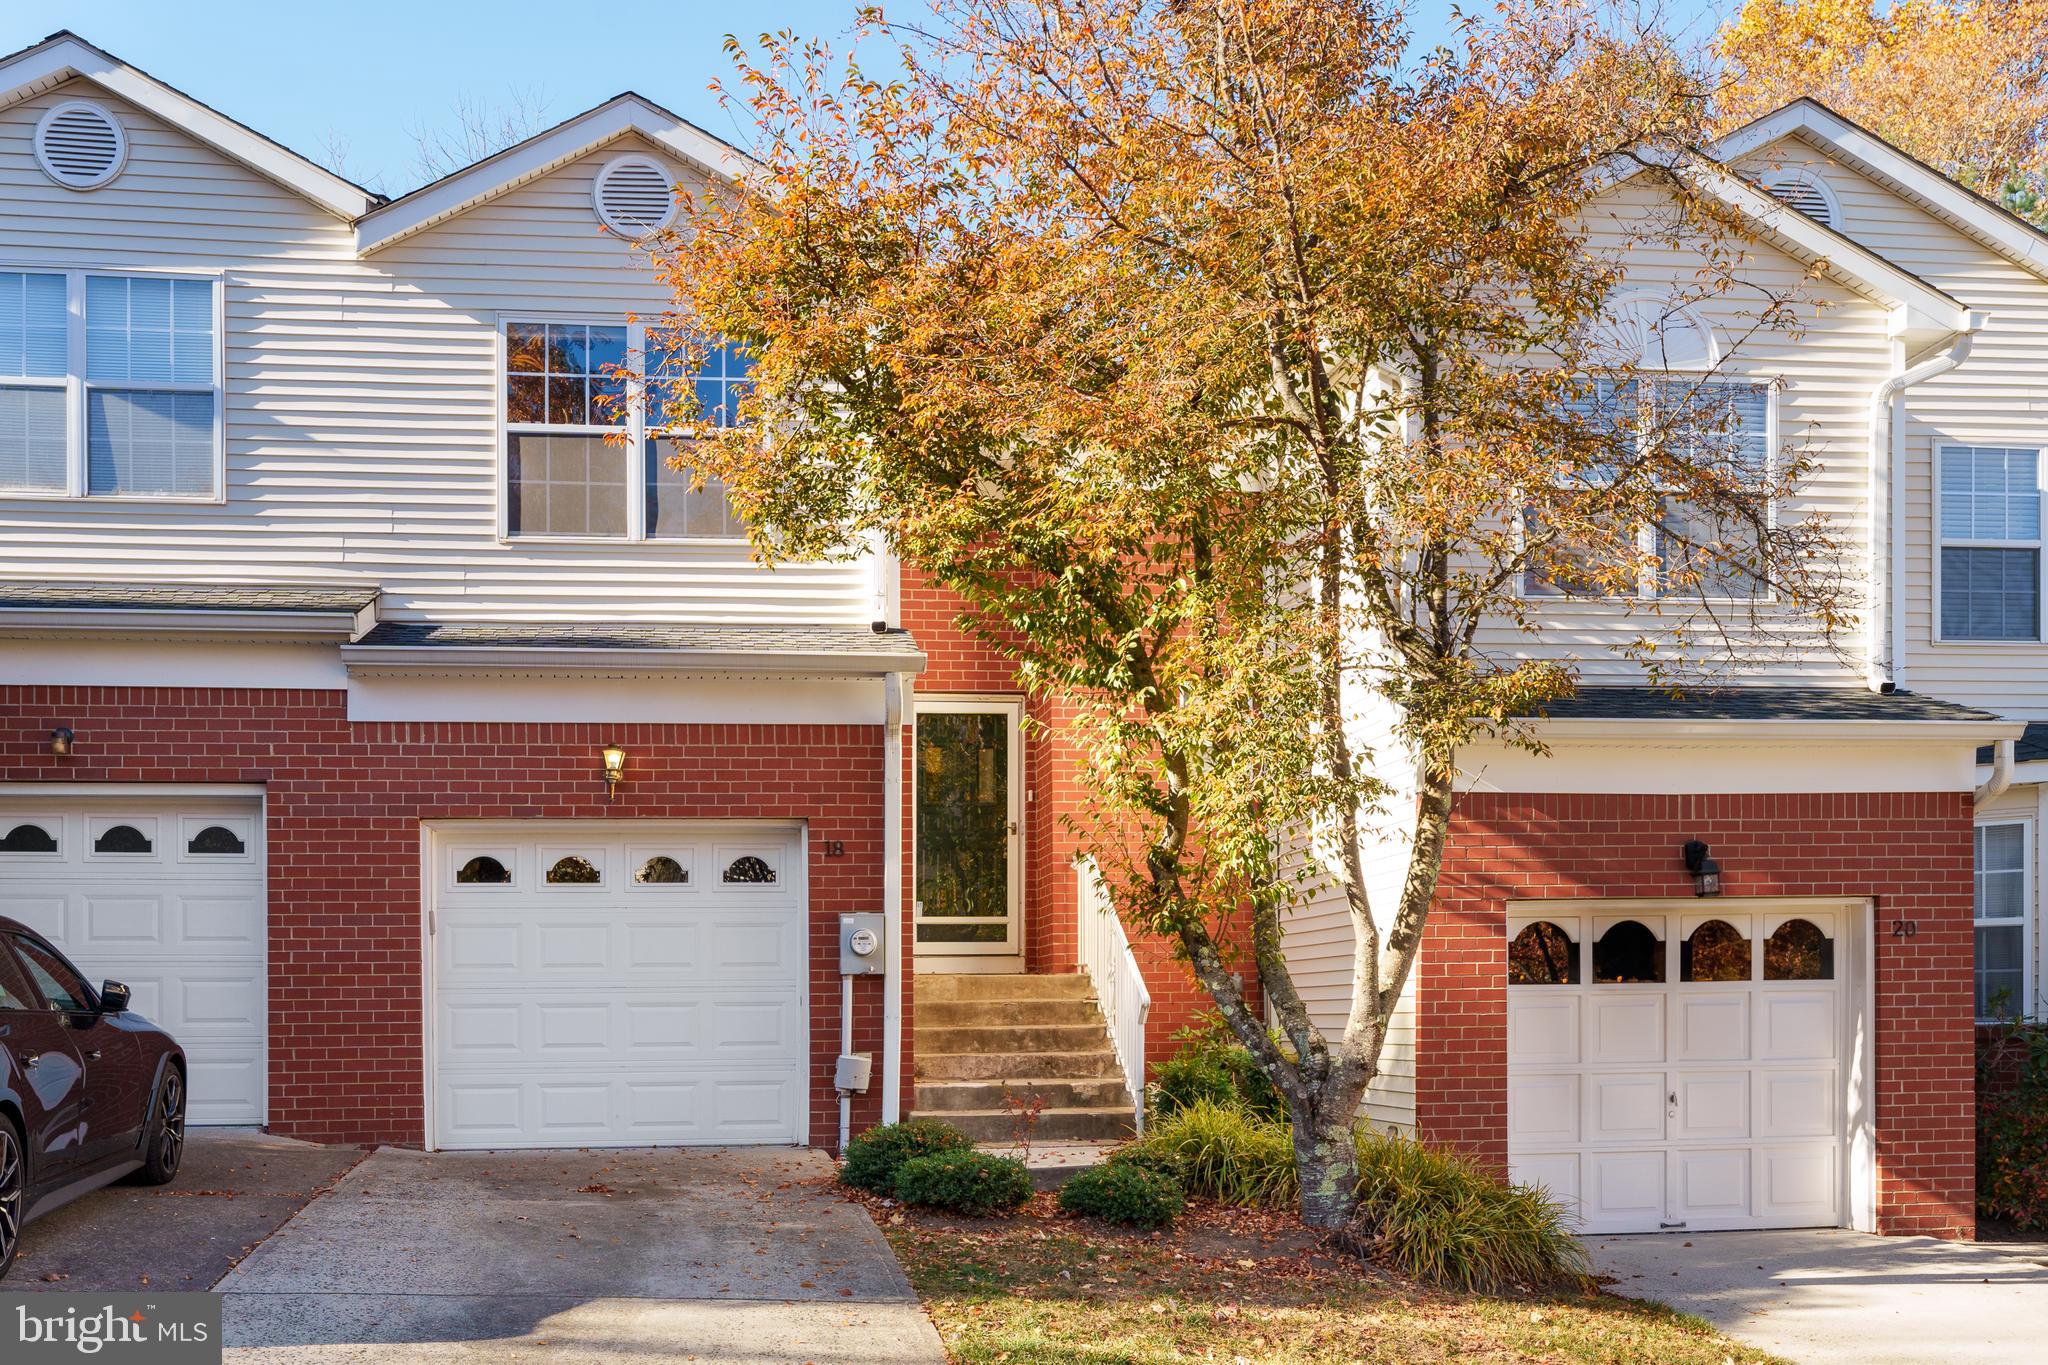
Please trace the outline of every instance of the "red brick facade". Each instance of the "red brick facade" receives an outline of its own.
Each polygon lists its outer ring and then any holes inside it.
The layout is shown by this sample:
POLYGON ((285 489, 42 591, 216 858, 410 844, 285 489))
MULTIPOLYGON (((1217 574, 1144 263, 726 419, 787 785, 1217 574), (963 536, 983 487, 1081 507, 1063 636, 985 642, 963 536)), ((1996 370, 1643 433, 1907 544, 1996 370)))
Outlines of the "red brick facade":
MULTIPOLYGON (((756 818, 809 822, 811 1141, 822 1146, 836 1142, 837 1104, 831 1081, 839 1036, 838 913, 878 908, 882 884, 883 733, 880 726, 434 723, 350 723, 342 691, 0 687, 0 782, 262 783, 266 792, 270 927, 270 1127, 315 1142, 423 1142, 420 821, 470 819, 756 818), (601 745, 616 738, 630 750, 628 778, 611 804, 597 775, 601 745), (76 754, 61 760, 47 753, 48 731, 60 723, 77 731, 76 754), (822 857, 827 841, 844 845, 844 857, 822 857)), ((854 1049, 882 1055, 882 979, 857 980, 854 1049)), ((855 1102, 855 1129, 873 1124, 881 1110, 879 1085, 855 1102)))
POLYGON ((1974 1233, 1972 822, 1969 794, 1960 793, 1670 796, 1468 794, 1455 811, 1453 839, 1419 969, 1418 1118, 1423 1133, 1504 1163, 1507 1143, 1505 914, 1508 900, 1691 896, 1678 851, 1686 839, 1706 839, 1724 870, 1724 897, 1838 896, 1875 899, 1879 927, 1901 918, 1918 926, 1910 939, 1879 933, 1876 954, 1878 1223, 1884 1232, 1970 1238, 1974 1233))

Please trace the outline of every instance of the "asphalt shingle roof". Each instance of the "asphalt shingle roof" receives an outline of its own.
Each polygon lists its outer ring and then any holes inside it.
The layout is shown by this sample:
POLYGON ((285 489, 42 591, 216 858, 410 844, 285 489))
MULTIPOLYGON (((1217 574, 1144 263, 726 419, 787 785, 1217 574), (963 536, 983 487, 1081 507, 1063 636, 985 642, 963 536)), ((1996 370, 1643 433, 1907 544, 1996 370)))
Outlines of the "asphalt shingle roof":
POLYGON ((45 583, 0 580, 0 608, 94 611, 174 610, 353 614, 377 598, 375 587, 337 586, 159 585, 108 583, 57 585, 45 583))
POLYGON ((921 652, 909 632, 901 629, 878 632, 862 626, 802 625, 739 626, 653 623, 613 625, 382 622, 355 643, 362 647, 616 650, 627 651, 687 651, 713 653, 874 656, 899 655, 907 661, 921 659, 921 652))
POLYGON ((1588 686, 1536 709, 1536 713, 1552 719, 1632 719, 1686 721, 1717 720, 1903 721, 1976 722, 2001 719, 1994 713, 1904 691, 1882 694, 1862 688, 1736 687, 1678 692, 1653 687, 1588 686))

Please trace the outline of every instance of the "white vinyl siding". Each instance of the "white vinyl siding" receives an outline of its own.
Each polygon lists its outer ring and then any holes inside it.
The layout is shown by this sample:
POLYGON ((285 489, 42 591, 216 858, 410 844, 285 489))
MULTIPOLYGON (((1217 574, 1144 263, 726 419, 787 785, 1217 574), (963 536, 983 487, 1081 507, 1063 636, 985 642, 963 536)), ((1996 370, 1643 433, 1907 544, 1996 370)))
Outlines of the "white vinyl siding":
MULTIPOLYGON (((22 271, 152 272, 217 276, 222 312, 224 492, 216 503, 164 499, 72 500, 0 491, 0 576, 73 580, 234 581, 258 584, 357 581, 381 587, 380 615, 391 620, 866 623, 873 618, 874 572, 871 560, 760 567, 741 538, 721 533, 668 541, 506 539, 501 533, 500 318, 654 318, 669 302, 645 255, 602 229, 591 212, 591 178, 617 154, 655 149, 630 137, 359 261, 348 225, 152 117, 74 81, 0 112, 0 261, 22 271), (124 123, 131 147, 123 174, 87 196, 56 186, 34 163, 30 137, 48 105, 84 95, 104 100, 124 123)), ((29 420, 0 372, 0 477, 29 420)), ((4 293, 0 291, 0 356, 6 347, 4 293)))
POLYGON ((2031 906, 2030 825, 2022 820, 1977 824, 1974 837, 1974 930, 1976 1015, 1981 1019, 2031 1014, 2033 1003, 2029 986, 2031 906))

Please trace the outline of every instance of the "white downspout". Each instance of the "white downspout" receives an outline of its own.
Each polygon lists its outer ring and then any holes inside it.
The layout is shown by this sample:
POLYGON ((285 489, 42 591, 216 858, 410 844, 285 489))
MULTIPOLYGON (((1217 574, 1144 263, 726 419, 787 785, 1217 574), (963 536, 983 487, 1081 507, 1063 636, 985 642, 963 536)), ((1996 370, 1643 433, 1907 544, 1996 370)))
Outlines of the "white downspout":
POLYGON ((1955 369, 1969 356, 1976 335, 1987 322, 1985 313, 1970 311, 1963 330, 1945 351, 1887 378, 1873 393, 1870 421, 1867 502, 1870 522, 1867 572, 1870 586, 1867 684, 1871 690, 1888 694, 1904 685, 1903 644, 1906 635, 1903 584, 1905 571, 1903 516, 1895 512, 1898 490, 1903 488, 1904 426, 1894 411, 1904 393, 1911 386, 1955 369))
POLYGON ((885 931, 883 1030, 883 1068, 880 1121, 886 1125, 900 1119, 905 942, 905 930, 902 922, 903 828, 902 736, 906 675, 894 672, 884 676, 884 814, 883 849, 884 879, 882 901, 885 931))
POLYGON ((2015 752, 2015 740, 2007 738, 1995 741, 1992 771, 1987 781, 1976 789, 1973 796, 1973 807, 1981 807, 2004 793, 2012 783, 2015 752))

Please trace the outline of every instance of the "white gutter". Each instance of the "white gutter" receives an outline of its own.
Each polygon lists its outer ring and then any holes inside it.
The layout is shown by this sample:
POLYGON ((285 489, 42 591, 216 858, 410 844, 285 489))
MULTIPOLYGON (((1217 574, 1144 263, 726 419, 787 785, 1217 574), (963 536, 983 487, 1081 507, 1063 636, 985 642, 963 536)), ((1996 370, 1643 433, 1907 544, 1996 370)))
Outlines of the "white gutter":
POLYGON ((1826 742, 1868 741, 1890 743, 1923 742, 1989 744, 2018 737, 2025 722, 1989 717, 1979 720, 1817 720, 1800 717, 1678 720, 1641 717, 1621 718, 1537 718, 1529 723, 1531 731, 1544 740, 1609 741, 1634 744, 1658 740, 1718 740, 1734 744, 1777 743, 1798 739, 1826 742))
POLYGON ((1995 740, 1992 770, 1988 780, 1974 790, 1973 807, 1981 807, 2001 795, 2011 786, 2014 774, 2014 760, 2015 740, 2008 738, 1995 740))
POLYGON ((16 607, 0 608, 0 635, 38 637, 65 635, 138 636, 157 638, 176 636, 223 637, 251 635, 346 641, 354 637, 359 613, 351 610, 334 611, 191 608, 140 608, 16 607))
POLYGON ((903 747, 904 694, 908 679, 902 672, 885 676, 883 832, 883 879, 882 900, 886 943, 883 988, 883 1069, 880 1121, 885 1124, 897 1122, 901 1111, 901 1088, 904 969, 907 948, 902 914, 903 850, 903 747))
POLYGON ((927 658, 920 652, 903 650, 845 651, 766 651, 685 648, 413 645, 345 645, 340 652, 351 676, 373 672, 440 673, 472 670, 538 672, 585 672, 670 674, 695 672, 811 676, 868 676, 895 671, 922 672, 927 658))
POLYGON ((1905 638, 1904 593, 1894 587, 1904 581, 1904 534, 1894 528, 1903 521, 1894 515, 1895 491, 1903 487, 1904 425, 1896 411, 1907 388, 1955 369, 1969 356, 1975 337, 1988 321, 1986 314, 1973 310, 1966 314, 1964 327, 1945 351, 1888 377, 1873 393, 1870 419, 1867 502, 1870 521, 1867 572, 1871 592, 1868 606, 1869 638, 1866 680, 1870 690, 1886 694, 1904 685, 1901 646, 1905 638))

